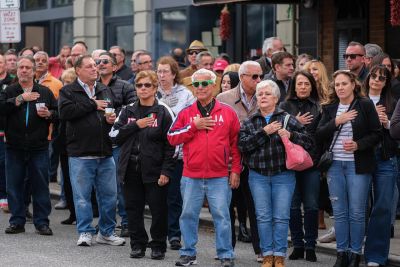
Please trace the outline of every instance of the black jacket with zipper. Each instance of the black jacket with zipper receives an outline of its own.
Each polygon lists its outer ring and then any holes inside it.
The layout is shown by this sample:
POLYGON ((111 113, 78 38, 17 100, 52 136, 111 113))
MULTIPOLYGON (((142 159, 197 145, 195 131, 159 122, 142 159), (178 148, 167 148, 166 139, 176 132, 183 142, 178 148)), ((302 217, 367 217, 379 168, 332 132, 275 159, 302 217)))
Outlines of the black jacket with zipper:
POLYGON ((146 114, 140 114, 139 107, 140 103, 138 101, 123 108, 110 133, 111 137, 116 144, 121 147, 118 165, 118 177, 119 181, 124 181, 130 178, 127 172, 128 164, 134 164, 129 169, 135 169, 141 174, 143 183, 148 183, 157 182, 161 174, 171 178, 175 167, 175 159, 173 158, 175 151, 175 147, 170 145, 167 139, 167 133, 172 123, 173 117, 172 111, 164 104, 156 100, 151 108, 147 110, 146 114), (156 118, 156 123, 151 127, 139 128, 136 121, 149 115, 153 113, 156 118))
POLYGON ((320 158, 321 154, 321 144, 318 142, 316 142, 315 133, 319 122, 321 118, 321 109, 319 103, 310 98, 304 99, 300 99, 296 97, 285 100, 285 101, 280 103, 279 107, 295 117, 300 113, 302 115, 308 112, 313 116, 312 123, 305 125, 306 130, 310 137, 313 141, 313 145, 308 151, 313 160, 315 167, 318 162, 320 158))
MULTIPOLYGON (((5 78, 1 80, 0 81, 0 92, 5 91, 6 88, 13 83, 14 79, 10 74, 7 74, 5 78)), ((5 119, 2 115, 0 118, 0 131, 3 131, 5 127, 5 119)))
POLYGON ((34 83, 32 91, 40 94, 40 96, 37 100, 24 103, 16 107, 16 97, 24 93, 24 92, 19 82, 8 87, 0 93, 0 115, 4 115, 5 119, 5 133, 7 146, 15 149, 28 150, 43 150, 48 149, 48 141, 49 127, 50 123, 56 121, 58 117, 57 112, 57 102, 52 92, 47 87, 34 83), (37 115, 36 103, 44 103, 51 113, 50 117, 46 119, 37 115), (26 125, 26 120, 28 117, 28 122, 26 125))
MULTIPOLYGON (((382 137, 381 125, 375 108, 373 103, 370 99, 363 97, 356 97, 353 101, 357 101, 352 109, 355 109, 358 113, 355 119, 351 121, 353 136, 353 140, 356 141, 358 148, 354 153, 356 173, 358 174, 373 173, 376 167, 375 152, 375 148, 381 139, 382 137)), ((339 102, 334 102, 336 103, 329 104, 322 107, 322 117, 317 128, 316 135, 317 140, 323 144, 323 151, 327 151, 331 145, 335 132, 340 128, 335 125, 335 119, 339 104, 339 102)))
MULTIPOLYGON (((60 119, 65 121, 66 125, 66 143, 68 156, 75 157, 96 156, 103 157, 112 155, 112 147, 111 140, 108 135, 112 125, 107 123, 104 115, 104 111, 97 110, 97 106, 94 100, 89 98, 82 86, 76 79, 73 83, 65 86, 60 90, 59 103, 59 109, 60 119)), ((96 83, 95 96, 97 100, 101 100, 110 99, 112 104, 112 94, 109 88, 100 83, 96 83)))

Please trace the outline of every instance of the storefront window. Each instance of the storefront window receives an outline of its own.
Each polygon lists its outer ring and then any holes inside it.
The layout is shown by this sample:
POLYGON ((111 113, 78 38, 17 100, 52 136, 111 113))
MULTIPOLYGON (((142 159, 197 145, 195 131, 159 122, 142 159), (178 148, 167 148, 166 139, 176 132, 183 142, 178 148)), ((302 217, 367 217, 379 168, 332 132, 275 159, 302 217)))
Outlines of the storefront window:
POLYGON ((245 57, 249 59, 254 57, 258 57, 262 55, 262 46, 265 38, 274 36, 275 18, 275 5, 271 4, 250 4, 246 6, 247 28, 246 33, 247 31, 247 44, 245 50, 246 54, 245 57))
POLYGON ((55 48, 55 53, 58 53, 59 49, 64 45, 72 45, 73 43, 73 24, 72 20, 67 20, 69 21, 64 21, 56 22, 54 23, 55 33, 56 33, 54 38, 55 38, 54 46, 55 48))
POLYGON ((26 1, 21 1, 22 9, 28 11, 28 10, 43 9, 47 8, 47 0, 24 0, 26 1))
POLYGON ((162 11, 157 14, 157 33, 156 50, 159 56, 169 54, 172 49, 177 47, 181 47, 181 48, 186 46, 187 34, 186 30, 187 28, 187 14, 185 9, 181 10, 162 11))
POLYGON ((61 7, 69 5, 72 5, 73 1, 74 0, 53 0, 53 2, 52 6, 55 7, 61 7))

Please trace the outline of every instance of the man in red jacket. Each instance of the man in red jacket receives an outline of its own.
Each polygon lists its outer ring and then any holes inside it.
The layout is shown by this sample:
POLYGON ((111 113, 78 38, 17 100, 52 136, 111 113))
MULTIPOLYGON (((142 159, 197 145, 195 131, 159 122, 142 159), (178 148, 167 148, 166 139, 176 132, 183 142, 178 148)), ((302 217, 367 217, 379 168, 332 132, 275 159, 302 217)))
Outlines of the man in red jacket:
POLYGON ((196 245, 198 238, 198 227, 199 215, 205 196, 207 198, 216 230, 216 243, 217 255, 221 262, 222 266, 234 266, 234 255, 232 247, 229 208, 231 200, 231 188, 237 188, 240 182, 239 175, 241 171, 240 154, 237 145, 240 123, 235 111, 229 106, 214 99, 212 93, 215 86, 216 75, 212 71, 201 69, 192 74, 192 81, 197 101, 181 111, 168 133, 168 139, 171 145, 183 144, 183 159, 184 163, 183 176, 181 182, 181 191, 183 202, 183 207, 180 224, 184 245, 180 251, 181 256, 175 266, 188 266, 196 263, 196 245), (230 155, 232 159, 231 171, 229 175, 228 165, 230 155))

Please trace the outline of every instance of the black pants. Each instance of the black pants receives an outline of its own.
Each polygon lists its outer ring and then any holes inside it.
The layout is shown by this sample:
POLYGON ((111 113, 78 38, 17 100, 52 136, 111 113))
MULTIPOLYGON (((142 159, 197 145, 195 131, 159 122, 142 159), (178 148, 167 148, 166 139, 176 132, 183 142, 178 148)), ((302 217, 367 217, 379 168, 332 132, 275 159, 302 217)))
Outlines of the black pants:
POLYGON ((249 186, 248 182, 249 170, 247 166, 244 166, 244 167, 240 175, 240 182, 243 194, 244 194, 246 204, 248 212, 252 242, 253 249, 255 253, 257 255, 261 253, 259 236, 258 233, 257 223, 256 219, 254 202, 253 199, 249 186))
POLYGON ((329 192, 328 187, 326 174, 321 174, 320 186, 319 201, 319 209, 322 210, 326 211, 328 214, 332 214, 333 212, 331 202, 329 198, 329 192))
POLYGON ((60 161, 61 169, 64 181, 63 184, 64 193, 67 204, 67 207, 70 213, 70 217, 72 218, 76 218, 73 197, 73 193, 71 184, 70 179, 69 171, 68 156, 65 154, 60 154, 60 161))
POLYGON ((236 219, 235 208, 236 206, 238 220, 240 224, 242 224, 246 225, 247 217, 247 208, 244 194, 242 188, 243 187, 241 183, 237 189, 233 189, 232 192, 232 198, 230 206, 231 229, 232 233, 232 246, 234 249, 236 242, 235 221, 236 219))
POLYGON ((128 218, 128 227, 130 234, 130 238, 131 248, 145 248, 149 240, 148 235, 145 229, 144 220, 144 213, 145 204, 146 202, 149 206, 152 218, 150 233, 152 240, 149 245, 153 249, 161 250, 162 252, 166 251, 168 223, 167 200, 168 186, 159 186, 157 182, 149 183, 143 183, 140 173, 127 172, 127 178, 124 187, 125 206, 128 218))

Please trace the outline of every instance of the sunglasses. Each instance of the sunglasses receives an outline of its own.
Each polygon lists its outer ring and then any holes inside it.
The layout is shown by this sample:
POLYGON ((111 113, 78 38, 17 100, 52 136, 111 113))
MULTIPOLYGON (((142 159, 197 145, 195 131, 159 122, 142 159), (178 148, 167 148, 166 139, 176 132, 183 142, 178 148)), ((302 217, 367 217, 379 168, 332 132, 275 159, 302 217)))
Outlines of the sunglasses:
POLYGON ((380 82, 384 82, 386 80, 386 76, 378 75, 375 73, 373 73, 370 75, 373 80, 376 80, 377 77, 380 82))
POLYGON ((251 77, 253 80, 257 80, 259 77, 261 81, 262 79, 263 81, 264 75, 265 74, 259 74, 261 75, 255 74, 246 74, 244 73, 243 75, 251 77))
POLYGON ((189 55, 193 55, 196 54, 196 55, 200 53, 202 51, 191 50, 193 51, 189 51, 188 53, 189 55))
POLYGON ((191 84, 196 88, 197 88, 201 85, 203 87, 207 87, 209 85, 214 83, 214 81, 210 80, 206 80, 202 81, 196 81, 191 84))
POLYGON ((105 65, 109 63, 111 61, 107 59, 96 59, 95 61, 96 65, 99 65, 101 63, 105 64, 105 65))
POLYGON ((360 57, 361 57, 365 56, 361 54, 343 54, 343 59, 346 60, 349 58, 352 60, 356 59, 358 55, 360 57))
POLYGON ((136 83, 135 86, 137 88, 144 88, 142 87, 147 88, 151 88, 152 86, 152 84, 150 83, 136 83))

